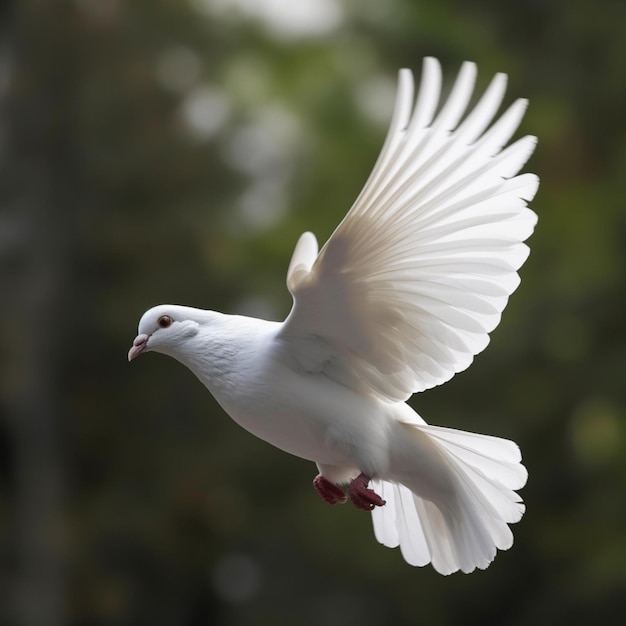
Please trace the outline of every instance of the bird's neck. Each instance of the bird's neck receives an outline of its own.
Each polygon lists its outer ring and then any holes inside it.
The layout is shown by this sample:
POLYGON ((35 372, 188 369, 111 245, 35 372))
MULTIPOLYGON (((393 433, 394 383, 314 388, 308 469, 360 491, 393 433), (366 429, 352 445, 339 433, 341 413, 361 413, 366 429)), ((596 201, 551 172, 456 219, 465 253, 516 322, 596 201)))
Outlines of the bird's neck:
POLYGON ((249 375, 256 365, 264 344, 270 341, 276 323, 251 318, 214 313, 209 324, 204 324, 196 337, 185 345, 181 353, 173 356, 191 370, 222 404, 234 395, 241 392, 242 381, 249 380, 249 375))

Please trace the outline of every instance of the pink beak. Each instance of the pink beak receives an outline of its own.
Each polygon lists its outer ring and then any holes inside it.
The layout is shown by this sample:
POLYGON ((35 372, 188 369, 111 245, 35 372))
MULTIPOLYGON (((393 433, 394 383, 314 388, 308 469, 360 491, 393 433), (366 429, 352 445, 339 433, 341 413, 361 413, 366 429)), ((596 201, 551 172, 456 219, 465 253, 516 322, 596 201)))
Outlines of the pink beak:
POLYGON ((134 340, 131 348, 128 353, 128 360, 129 362, 136 358, 137 356, 145 350, 149 336, 146 334, 139 334, 134 340))

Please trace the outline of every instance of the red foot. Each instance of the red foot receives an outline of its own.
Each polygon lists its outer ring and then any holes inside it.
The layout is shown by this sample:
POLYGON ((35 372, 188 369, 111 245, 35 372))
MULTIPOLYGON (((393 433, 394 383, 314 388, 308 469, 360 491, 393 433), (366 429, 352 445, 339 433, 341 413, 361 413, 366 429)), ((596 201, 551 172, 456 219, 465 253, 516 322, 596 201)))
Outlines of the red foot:
POLYGON ((368 487, 371 478, 362 473, 350 483, 348 490, 351 501, 358 508, 364 510, 372 510, 376 506, 383 506, 387 503, 381 497, 368 487))
POLYGON ((313 484, 314 487, 319 496, 327 503, 332 505, 337 504, 344 504, 348 499, 341 488, 320 474, 314 479, 313 484))

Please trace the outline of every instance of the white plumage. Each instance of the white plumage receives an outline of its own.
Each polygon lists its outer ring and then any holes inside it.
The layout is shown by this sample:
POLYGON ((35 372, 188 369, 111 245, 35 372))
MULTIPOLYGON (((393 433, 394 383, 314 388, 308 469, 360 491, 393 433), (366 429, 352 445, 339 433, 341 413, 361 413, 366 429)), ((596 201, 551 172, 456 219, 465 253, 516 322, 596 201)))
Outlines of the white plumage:
POLYGON ((443 383, 467 367, 486 346, 512 291, 520 284, 517 271, 529 255, 524 240, 532 233, 537 217, 525 204, 535 195, 539 180, 532 174, 517 175, 536 145, 535 137, 524 137, 504 149, 522 119, 527 101, 517 100, 494 122, 505 92, 506 76, 498 73, 474 108, 466 114, 476 75, 474 63, 464 63, 450 94, 438 113, 442 73, 436 59, 426 58, 416 105, 411 72, 402 69, 393 117, 381 154, 360 196, 319 253, 314 235, 306 232, 297 243, 288 271, 287 284, 295 304, 283 324, 171 305, 156 306, 143 315, 129 359, 148 349, 174 356, 193 371, 237 423, 277 447, 317 463, 320 473, 314 484, 322 497, 332 503, 346 500, 337 485, 349 483, 349 494, 356 506, 372 510, 376 539, 387 547, 399 546, 406 561, 413 565, 431 564, 442 574, 488 567, 498 549, 509 549, 513 540, 508 524, 519 521, 525 508, 516 492, 528 478, 517 446, 509 440, 427 425, 405 402, 412 394, 443 383))

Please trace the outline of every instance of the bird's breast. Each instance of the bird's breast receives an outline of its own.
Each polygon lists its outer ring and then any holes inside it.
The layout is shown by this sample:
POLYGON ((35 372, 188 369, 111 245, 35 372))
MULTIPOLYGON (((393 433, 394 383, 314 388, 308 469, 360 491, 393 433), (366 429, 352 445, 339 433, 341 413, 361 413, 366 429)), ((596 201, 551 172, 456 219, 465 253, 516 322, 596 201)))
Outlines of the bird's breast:
POLYGON ((235 384, 217 384, 213 381, 203 381, 233 420, 256 436, 282 450, 302 458, 329 465, 357 464, 362 467, 361 456, 370 460, 380 458, 380 463, 386 463, 386 446, 387 432, 384 412, 377 401, 363 396, 346 387, 338 384, 322 374, 313 374, 294 370, 280 361, 269 359, 255 367, 246 366, 247 373, 235 384))

